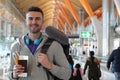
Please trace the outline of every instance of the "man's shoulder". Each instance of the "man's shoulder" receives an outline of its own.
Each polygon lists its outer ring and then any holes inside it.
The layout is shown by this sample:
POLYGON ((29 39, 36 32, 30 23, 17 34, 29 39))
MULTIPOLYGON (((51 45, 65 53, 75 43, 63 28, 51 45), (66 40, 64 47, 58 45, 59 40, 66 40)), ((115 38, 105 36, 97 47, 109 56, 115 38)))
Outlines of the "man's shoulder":
POLYGON ((18 38, 10 45, 12 46, 19 45, 22 44, 20 43, 24 41, 22 41, 24 37, 24 36, 22 36, 18 38))
POLYGON ((11 45, 11 47, 13 47, 19 44, 17 41, 14 41, 11 45))
POLYGON ((112 53, 116 53, 116 52, 120 51, 119 47, 118 49, 114 49, 112 52, 112 53))
POLYGON ((54 39, 50 38, 46 36, 44 36, 43 39, 43 44, 49 44, 54 46, 57 45, 55 46, 60 45, 60 43, 54 39))
POLYGON ((116 55, 118 54, 116 53, 120 53, 120 49, 119 48, 114 50, 113 50, 111 54, 111 56, 116 55))

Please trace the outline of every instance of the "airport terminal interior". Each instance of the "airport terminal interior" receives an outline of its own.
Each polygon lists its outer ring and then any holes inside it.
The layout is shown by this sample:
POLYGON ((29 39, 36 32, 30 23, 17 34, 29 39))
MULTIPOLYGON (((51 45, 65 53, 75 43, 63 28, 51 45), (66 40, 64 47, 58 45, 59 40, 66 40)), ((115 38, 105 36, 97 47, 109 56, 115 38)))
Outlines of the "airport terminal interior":
MULTIPOLYGON (((69 53, 72 57, 74 61, 74 66, 76 63, 80 63, 83 69, 87 56, 88 58, 90 50, 95 52, 95 56, 101 60, 100 67, 101 67, 102 75, 100 79, 101 80, 114 80, 114 75, 111 70, 112 69, 108 70, 106 66, 106 65, 108 58, 112 51, 118 47, 120 43, 120 0, 0 0, 0 80, 10 80, 6 77, 10 62, 11 44, 20 37, 25 34, 27 34, 27 28, 25 24, 25 13, 27 9, 31 6, 35 6, 39 7, 43 10, 44 14, 44 20, 45 18, 43 29, 40 31, 44 33, 45 26, 46 27, 50 25, 63 32, 66 34, 69 40, 70 47, 69 49, 69 53)), ((83 80, 88 80, 87 78, 87 74, 83 76, 83 80)))

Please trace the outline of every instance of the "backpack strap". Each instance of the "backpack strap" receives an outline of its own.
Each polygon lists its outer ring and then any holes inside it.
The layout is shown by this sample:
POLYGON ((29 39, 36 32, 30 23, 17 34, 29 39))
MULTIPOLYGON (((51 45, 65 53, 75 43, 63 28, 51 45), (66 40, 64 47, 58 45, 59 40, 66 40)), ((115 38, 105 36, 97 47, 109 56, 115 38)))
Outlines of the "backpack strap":
MULTIPOLYGON (((50 46, 54 40, 55 39, 48 38, 47 39, 41 48, 41 51, 39 51, 43 53, 46 54, 50 46)), ((52 74, 45 68, 44 68, 46 71, 46 73, 48 80, 50 80, 50 78, 49 74, 52 74)), ((41 65, 39 62, 37 66, 40 67, 41 65)))
MULTIPOLYGON (((41 48, 41 51, 39 51, 43 53, 46 54, 50 46, 54 40, 55 39, 48 38, 47 39, 41 48)), ((40 67, 41 65, 39 62, 37 66, 40 67)))
POLYGON ((46 54, 46 53, 48 50, 50 46, 54 40, 55 39, 48 38, 47 39, 41 48, 41 52, 46 54))

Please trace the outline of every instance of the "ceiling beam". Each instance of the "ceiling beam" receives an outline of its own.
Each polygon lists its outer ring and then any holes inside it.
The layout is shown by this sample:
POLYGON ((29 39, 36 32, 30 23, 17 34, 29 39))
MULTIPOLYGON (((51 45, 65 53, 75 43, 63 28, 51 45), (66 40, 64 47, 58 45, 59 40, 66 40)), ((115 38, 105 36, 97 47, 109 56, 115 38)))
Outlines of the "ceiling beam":
MULTIPOLYGON (((56 16, 59 18, 57 18, 60 22, 62 25, 64 30, 65 30, 64 25, 65 27, 65 21, 59 13, 59 16, 56 16)), ((67 32, 70 32, 68 28, 68 26, 66 26, 67 30, 66 28, 67 32)))
POLYGON ((92 16, 93 18, 94 14, 88 2, 86 1, 88 0, 79 0, 88 14, 91 18, 92 16))
POLYGON ((119 16, 120 16, 120 0, 114 0, 114 2, 116 6, 119 16))
POLYGON ((39 1, 37 0, 32 1, 34 0, 25 0, 23 1, 19 3, 18 3, 20 7, 21 5, 21 8, 29 7, 31 7, 27 5, 29 5, 33 6, 34 3, 39 1))
POLYGON ((48 6, 54 6, 54 3, 51 1, 50 1, 46 3, 41 5, 40 7, 43 9, 48 6))
POLYGON ((62 14, 63 16, 64 14, 64 17, 68 23, 71 28, 73 28, 72 22, 66 12, 62 6, 58 4, 57 6, 58 6, 62 14))
POLYGON ((16 0, 17 3, 22 3, 24 1, 22 0, 16 0))
MULTIPOLYGON (((16 18, 18 21, 16 22, 19 22, 24 23, 24 19, 25 19, 20 13, 19 11, 14 5, 11 1, 12 0, 0 0, 0 4, 4 9, 10 13, 12 17, 16 18)), ((11 22, 13 23, 15 22, 12 22, 14 20, 12 19, 10 19, 8 20, 11 22), (12 20, 12 21, 11 21, 10 20, 12 20)), ((6 15, 5 17, 7 17, 6 15)))
MULTIPOLYGON (((13 9, 14 10, 18 13, 20 18, 22 18, 22 20, 25 20, 25 18, 19 10, 20 9, 17 9, 15 5, 9 0, 7 0, 8 4, 10 4, 10 5, 13 9)), ((18 16, 17 15, 17 17, 18 17, 18 16)))
POLYGON ((81 22, 77 13, 73 7, 70 1, 71 0, 64 0, 64 2, 67 7, 71 13, 78 24, 81 24, 81 22))

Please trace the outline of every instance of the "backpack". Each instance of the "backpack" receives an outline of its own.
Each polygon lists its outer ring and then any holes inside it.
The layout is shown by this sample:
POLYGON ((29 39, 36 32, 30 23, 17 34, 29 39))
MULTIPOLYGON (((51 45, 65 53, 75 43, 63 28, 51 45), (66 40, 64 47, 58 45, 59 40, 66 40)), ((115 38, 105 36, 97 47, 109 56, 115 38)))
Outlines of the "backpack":
MULTIPOLYGON (((63 50, 67 59, 70 65, 71 63, 72 67, 70 68, 73 68, 73 62, 72 58, 69 54, 69 45, 64 45, 59 42, 62 46, 63 48, 63 50)), ((54 40, 55 42, 56 40, 51 38, 47 38, 47 39, 41 48, 41 51, 42 53, 46 53, 54 40)), ((46 74, 47 73, 49 73, 54 77, 54 80, 63 80, 61 79, 60 79, 50 73, 48 70, 46 70, 46 74)), ((48 74, 47 74, 48 78, 48 80, 49 80, 49 78, 48 74)), ((40 65, 39 63, 38 67, 40 65)), ((57 42, 58 42, 58 41, 57 40, 57 42)))

